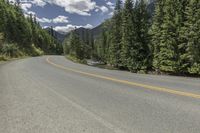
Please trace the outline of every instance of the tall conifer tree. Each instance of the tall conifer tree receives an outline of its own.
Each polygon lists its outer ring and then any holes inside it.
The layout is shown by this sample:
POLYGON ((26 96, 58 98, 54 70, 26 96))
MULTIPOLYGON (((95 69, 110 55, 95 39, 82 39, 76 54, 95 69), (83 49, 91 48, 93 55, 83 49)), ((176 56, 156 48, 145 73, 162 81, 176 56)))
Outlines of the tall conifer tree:
POLYGON ((125 3, 122 16, 122 44, 121 59, 124 67, 125 67, 132 71, 136 71, 137 67, 137 65, 135 59, 137 58, 135 53, 138 52, 135 49, 136 36, 135 27, 134 17, 133 2, 132 0, 126 0, 125 3))
POLYGON ((190 0, 190 1, 187 8, 186 12, 187 18, 187 22, 186 20, 185 24, 187 28, 187 29, 185 33, 186 38, 188 39, 187 46, 187 58, 189 59, 190 67, 189 69, 188 67, 189 72, 195 74, 200 74, 200 4, 199 0, 190 0))
POLYGON ((139 0, 141 1, 137 1, 135 7, 135 21, 136 37, 136 41, 135 45, 136 45, 135 49, 137 50, 137 56, 136 54, 137 60, 135 60, 137 64, 138 68, 138 70, 146 70, 149 66, 150 68, 151 62, 150 55, 151 55, 150 51, 149 42, 149 37, 148 33, 149 27, 149 16, 147 10, 147 2, 146 4, 145 0, 139 0))
POLYGON ((110 64, 116 67, 122 66, 120 58, 121 50, 121 46, 122 34, 121 30, 122 26, 121 28, 122 18, 122 4, 121 0, 117 0, 115 9, 113 18, 112 19, 112 28, 110 32, 111 39, 111 43, 109 48, 109 52, 110 56, 109 61, 110 64))
POLYGON ((153 18, 153 22, 150 33, 151 33, 152 38, 151 39, 151 44, 153 48, 153 66, 158 73, 160 70, 161 61, 160 57, 161 58, 160 52, 161 46, 160 48, 161 40, 162 29, 161 25, 163 24, 164 15, 164 11, 163 9, 165 2, 165 0, 158 0, 157 2, 156 0, 156 5, 155 12, 153 18))
POLYGON ((176 21, 175 21, 177 29, 176 33, 177 35, 178 51, 177 50, 178 54, 178 68, 179 66, 178 71, 180 73, 188 73, 187 67, 188 69, 189 65, 188 59, 186 55, 187 51, 186 53, 187 47, 187 39, 185 35, 185 33, 187 29, 185 23, 187 20, 186 13, 185 13, 187 5, 188 5, 189 1, 185 0, 177 0, 176 3, 177 4, 176 9, 177 13, 176 14, 176 21))

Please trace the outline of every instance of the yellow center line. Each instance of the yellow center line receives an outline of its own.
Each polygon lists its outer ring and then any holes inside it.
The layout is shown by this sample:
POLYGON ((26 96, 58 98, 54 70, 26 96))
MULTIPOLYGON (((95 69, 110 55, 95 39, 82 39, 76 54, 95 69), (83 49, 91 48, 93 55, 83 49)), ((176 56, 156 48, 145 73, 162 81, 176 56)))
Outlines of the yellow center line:
POLYGON ((200 99, 200 94, 196 94, 188 92, 179 91, 174 89, 170 89, 162 87, 147 85, 139 83, 127 81, 126 80, 122 80, 110 77, 100 75, 91 73, 85 72, 78 70, 62 66, 63 65, 55 64, 54 62, 50 61, 50 57, 48 57, 47 59, 46 57, 46 61, 50 64, 56 67, 64 70, 71 71, 75 73, 77 73, 88 76, 102 79, 111 81, 124 84, 134 86, 140 87, 151 90, 163 92, 177 95, 182 96, 190 97, 193 98, 200 99))

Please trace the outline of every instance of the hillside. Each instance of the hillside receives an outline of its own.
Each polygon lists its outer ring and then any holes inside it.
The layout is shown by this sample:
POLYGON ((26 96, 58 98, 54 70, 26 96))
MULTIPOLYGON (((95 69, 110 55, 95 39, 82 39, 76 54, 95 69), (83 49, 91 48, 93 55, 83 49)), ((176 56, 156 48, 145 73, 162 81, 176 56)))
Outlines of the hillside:
MULTIPOLYGON (((75 33, 81 36, 80 37, 80 38, 84 38, 83 34, 84 35, 86 33, 93 36, 94 40, 95 39, 101 34, 103 24, 100 25, 92 29, 87 29, 82 27, 74 30, 75 33)), ((69 35, 70 37, 71 32, 70 32, 66 34, 64 38, 67 39, 68 39, 69 35)))
POLYGON ((64 41, 66 35, 58 32, 49 27, 44 29, 45 30, 53 37, 61 43, 64 41))
MULTIPOLYGON (((82 27, 75 30, 75 33, 81 36, 82 39, 83 37, 82 35, 87 32, 91 35, 92 35, 95 40, 99 35, 100 37, 101 31, 102 33, 102 28, 104 23, 101 24, 92 29, 90 29, 82 28, 82 27)), ((149 0, 147 8, 147 10, 150 16, 150 20, 153 16, 153 15, 155 8, 155 0, 149 0)), ((65 35, 65 39, 69 39, 68 38, 71 32, 70 32, 65 35)), ((63 37, 62 35, 61 37, 63 37)))
POLYGON ((12 4, 8 2, 1 0, 0 1, 0 9, 1 13, 0 18, 0 55, 1 57, 12 58, 24 56, 35 56, 43 54, 60 54, 62 50, 57 41, 53 38, 44 30, 42 28, 38 22, 36 21, 36 17, 34 17, 31 13, 29 16, 25 17, 24 13, 21 8, 19 3, 17 4, 12 4))
POLYGON ((120 69, 126 69, 133 72, 145 72, 153 70, 157 73, 164 73, 185 75, 186 74, 200 74, 199 33, 199 17, 200 11, 198 7, 198 1, 184 2, 161 1, 157 1, 156 8, 156 12, 154 12, 155 8, 155 0, 150 0, 147 6, 145 0, 141 1, 134 5, 131 0, 126 0, 125 4, 121 5, 119 1, 116 7, 114 16, 106 21, 102 25, 90 30, 81 28, 71 32, 70 40, 68 39, 69 33, 64 44, 66 53, 77 58, 82 59, 90 57, 120 69), (88 34, 94 38, 92 39, 88 39, 88 34), (83 56, 87 54, 87 56, 83 56), (188 19, 181 19, 186 18, 188 19))

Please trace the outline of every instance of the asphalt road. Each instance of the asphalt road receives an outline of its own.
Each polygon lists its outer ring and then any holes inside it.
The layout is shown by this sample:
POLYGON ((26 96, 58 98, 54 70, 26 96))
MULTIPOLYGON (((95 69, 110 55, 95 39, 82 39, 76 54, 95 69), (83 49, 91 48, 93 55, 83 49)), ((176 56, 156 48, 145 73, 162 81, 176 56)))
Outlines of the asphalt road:
POLYGON ((42 57, 30 58, 4 63, 0 65, 0 133, 89 133, 200 133, 200 79, 179 77, 133 74, 128 72, 102 69, 74 63, 61 56, 44 56, 42 57))

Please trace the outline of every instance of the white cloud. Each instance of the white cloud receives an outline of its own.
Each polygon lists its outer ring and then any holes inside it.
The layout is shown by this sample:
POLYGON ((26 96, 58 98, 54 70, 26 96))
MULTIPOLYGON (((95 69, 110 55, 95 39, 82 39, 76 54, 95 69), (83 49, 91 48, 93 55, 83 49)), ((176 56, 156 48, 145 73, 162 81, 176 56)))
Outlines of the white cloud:
POLYGON ((50 27, 49 26, 44 26, 41 28, 45 29, 50 27))
POLYGON ((22 6, 21 7, 24 11, 28 11, 28 8, 29 10, 32 6, 32 4, 28 3, 24 3, 20 5, 22 6))
POLYGON ((69 22, 68 17, 64 16, 61 16, 61 15, 57 17, 52 20, 53 23, 68 23, 69 22))
POLYGON ((43 7, 44 6, 48 3, 51 4, 56 5, 65 9, 66 12, 70 13, 74 14, 73 13, 85 16, 89 16, 91 15, 90 12, 91 10, 95 9, 96 5, 96 2, 95 2, 91 0, 32 0, 31 4, 32 3, 35 4, 35 5, 43 7))
POLYGON ((114 15, 114 12, 111 12, 107 15, 112 16, 114 15))
POLYGON ((61 15, 57 17, 52 19, 44 18, 46 17, 41 18, 37 18, 37 21, 41 23, 56 23, 54 24, 61 23, 68 23, 69 22, 68 17, 64 16, 61 16, 61 15))
POLYGON ((109 7, 104 6, 98 6, 94 0, 20 0, 23 2, 21 2, 22 7, 25 12, 34 5, 38 6, 43 7, 47 4, 55 5, 60 7, 64 8, 66 12, 73 14, 76 14, 84 16, 91 16, 91 11, 94 10, 96 12, 102 11, 100 12, 105 13, 109 11, 108 7, 111 9, 114 9, 114 3, 110 2, 111 1, 106 1, 106 4, 109 7))
POLYGON ((88 24, 82 27, 89 29, 92 29, 94 27, 90 24, 88 24))
POLYGON ((109 11, 110 10, 106 7, 104 6, 100 6, 102 7, 99 7, 102 12, 105 13, 109 11))
POLYGON ((27 14, 29 14, 36 15, 36 13, 32 11, 27 11, 26 15, 27 14))
POLYGON ((95 8, 95 12, 98 12, 99 11, 98 7, 96 10, 95 8))
POLYGON ((110 9, 114 10, 115 6, 114 7, 115 4, 109 1, 106 3, 108 5, 110 9))
POLYGON ((32 0, 31 3, 36 5, 39 6, 44 7, 46 4, 47 3, 43 0, 32 0))
POLYGON ((114 3, 113 3, 109 1, 106 3, 108 6, 114 6, 114 3))
POLYGON ((41 23, 51 23, 53 21, 50 19, 46 18, 42 17, 44 18, 37 18, 37 21, 41 23))
MULTIPOLYGON (((98 6, 94 0, 24 0, 23 4, 33 4, 37 6, 43 7, 47 4, 57 5, 58 6, 64 8, 66 12, 73 14, 76 14, 84 16, 91 16, 91 11, 94 10, 95 12, 99 12, 97 11, 101 10, 103 14, 104 13, 108 12, 110 10, 105 6, 98 6)), ((109 6, 110 9, 113 9, 114 7, 114 3, 110 2, 111 1, 106 1, 106 5, 109 6)), ((25 10, 27 9, 26 7, 25 10)))
POLYGON ((81 27, 89 29, 93 28, 94 27, 90 24, 84 25, 85 26, 80 26, 69 24, 65 26, 57 26, 53 29, 56 31, 62 33, 67 33, 75 29, 76 28, 80 28, 81 27))

